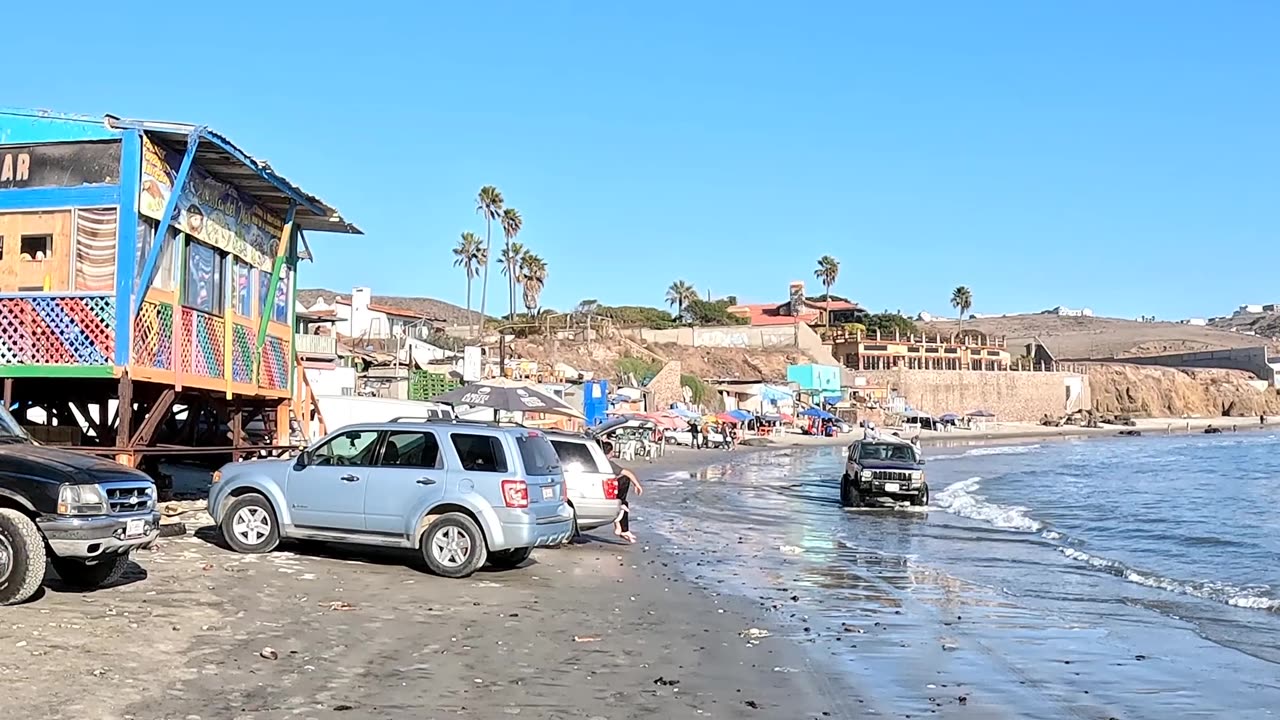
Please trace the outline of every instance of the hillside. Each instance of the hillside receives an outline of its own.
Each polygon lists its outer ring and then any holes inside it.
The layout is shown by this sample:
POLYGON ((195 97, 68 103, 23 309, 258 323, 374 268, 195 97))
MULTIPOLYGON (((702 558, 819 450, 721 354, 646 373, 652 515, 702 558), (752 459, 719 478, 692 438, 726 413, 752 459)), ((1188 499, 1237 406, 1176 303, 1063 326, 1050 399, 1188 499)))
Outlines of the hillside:
POLYGON ((1210 327, 1223 330, 1230 330, 1241 333, 1246 332, 1273 339, 1280 338, 1280 313, 1272 312, 1251 313, 1237 312, 1229 316, 1215 319, 1210 323, 1210 327))
MULTIPOLYGON (((1059 361, 1119 359, 1152 355, 1257 346, 1268 340, 1221 329, 1164 322, 1143 322, 1113 318, 1089 317, 1065 317, 1052 314, 1030 314, 965 320, 964 327, 1007 339, 1011 352, 1020 356, 1025 346, 1037 337, 1059 361)), ((927 333, 953 334, 958 326, 953 322, 920 323, 927 333)))
MULTIPOLYGON (((449 324, 466 324, 470 320, 465 308, 446 302, 430 298, 397 296, 373 295, 371 301, 376 304, 386 305, 407 310, 444 321, 449 324)), ((322 297, 331 304, 335 297, 350 298, 349 291, 344 293, 325 289, 299 289, 297 296, 298 301, 308 307, 318 298, 322 297)))
POLYGON ((1275 389, 1258 390, 1250 383, 1255 380, 1251 374, 1230 370, 1189 370, 1107 363, 1090 365, 1088 369, 1093 409, 1103 416, 1160 417, 1213 417, 1224 416, 1256 418, 1260 415, 1280 415, 1280 396, 1275 389))

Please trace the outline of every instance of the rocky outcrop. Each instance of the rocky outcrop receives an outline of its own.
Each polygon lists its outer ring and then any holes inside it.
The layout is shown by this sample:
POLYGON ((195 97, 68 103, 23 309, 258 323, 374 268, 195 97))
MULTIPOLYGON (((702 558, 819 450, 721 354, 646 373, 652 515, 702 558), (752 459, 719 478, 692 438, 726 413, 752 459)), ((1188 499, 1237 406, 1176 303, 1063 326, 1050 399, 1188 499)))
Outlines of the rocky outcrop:
POLYGON ((1206 369, 1185 369, 1119 364, 1094 364, 1088 366, 1093 410, 1101 416, 1160 417, 1251 417, 1280 414, 1280 393, 1271 388, 1259 389, 1257 378, 1242 371, 1206 369))

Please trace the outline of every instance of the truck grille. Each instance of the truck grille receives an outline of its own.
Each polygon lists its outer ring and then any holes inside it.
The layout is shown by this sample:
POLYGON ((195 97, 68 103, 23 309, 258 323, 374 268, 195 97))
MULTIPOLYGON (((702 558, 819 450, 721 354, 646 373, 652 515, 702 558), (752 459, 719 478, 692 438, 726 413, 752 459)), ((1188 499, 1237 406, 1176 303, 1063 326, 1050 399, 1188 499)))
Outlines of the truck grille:
POLYGON ((912 480, 912 473, 908 471, 872 470, 872 480, 882 482, 892 482, 907 483, 912 480))
POLYGON ((147 484, 129 484, 127 485, 104 485, 103 489, 106 494, 111 512, 116 514, 143 512, 151 510, 154 506, 154 487, 147 484))

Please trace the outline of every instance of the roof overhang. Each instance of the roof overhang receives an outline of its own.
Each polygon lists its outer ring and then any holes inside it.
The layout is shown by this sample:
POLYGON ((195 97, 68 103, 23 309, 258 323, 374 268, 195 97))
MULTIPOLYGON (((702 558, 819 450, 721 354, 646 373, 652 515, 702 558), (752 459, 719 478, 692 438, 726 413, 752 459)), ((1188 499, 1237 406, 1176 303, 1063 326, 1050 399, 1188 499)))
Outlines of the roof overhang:
POLYGON ((197 165, 219 181, 232 185, 257 200, 262 206, 283 218, 287 217, 292 205, 295 225, 305 230, 349 234, 364 234, 358 227, 344 219, 338 211, 315 196, 307 193, 274 171, 266 161, 253 158, 223 136, 204 127, 179 123, 124 119, 109 115, 105 119, 108 127, 115 129, 137 129, 146 132, 170 150, 184 153, 191 137, 200 138, 194 160, 197 165))

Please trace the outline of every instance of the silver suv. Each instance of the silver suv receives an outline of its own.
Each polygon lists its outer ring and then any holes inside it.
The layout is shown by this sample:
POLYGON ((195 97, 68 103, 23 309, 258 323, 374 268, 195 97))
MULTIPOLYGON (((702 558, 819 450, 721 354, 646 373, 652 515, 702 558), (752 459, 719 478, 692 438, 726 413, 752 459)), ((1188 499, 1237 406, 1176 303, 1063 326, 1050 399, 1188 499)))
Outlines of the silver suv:
POLYGON ((560 460, 566 482, 568 500, 574 511, 576 531, 587 531, 611 524, 619 513, 618 479, 605 452, 594 438, 578 434, 559 432, 550 432, 548 437, 560 460))
POLYGON ((241 553, 270 552, 282 538, 407 548, 419 550, 431 572, 450 578, 466 578, 487 563, 508 569, 526 561, 534 547, 560 545, 573 535, 573 511, 566 501, 564 480, 556 452, 541 431, 486 423, 397 421, 349 426, 332 433, 295 458, 230 463, 214 474, 208 507, 228 546, 241 553))

